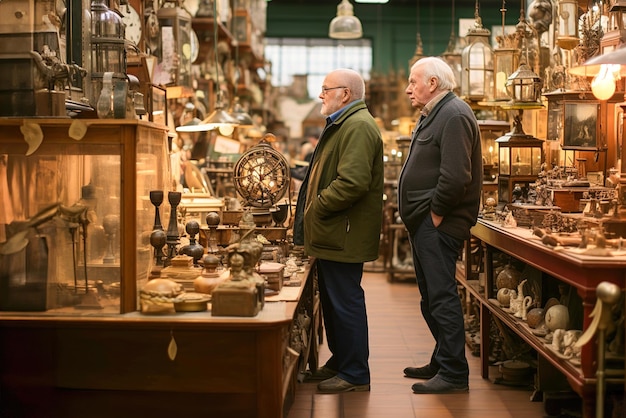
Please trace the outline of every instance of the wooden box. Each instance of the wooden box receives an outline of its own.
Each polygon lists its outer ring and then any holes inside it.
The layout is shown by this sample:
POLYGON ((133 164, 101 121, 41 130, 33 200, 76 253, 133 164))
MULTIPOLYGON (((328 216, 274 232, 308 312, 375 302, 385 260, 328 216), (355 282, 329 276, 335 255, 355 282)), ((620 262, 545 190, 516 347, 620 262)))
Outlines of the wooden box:
POLYGON ((562 212, 566 213, 577 212, 581 212, 580 201, 584 193, 588 189, 584 188, 563 188, 561 189, 552 189, 551 191, 553 204, 560 207, 562 212))
POLYGON ((285 266, 284 264, 271 262, 265 262, 260 264, 258 268, 258 273, 266 278, 266 285, 269 289, 277 291, 281 290, 283 286, 283 274, 285 266))

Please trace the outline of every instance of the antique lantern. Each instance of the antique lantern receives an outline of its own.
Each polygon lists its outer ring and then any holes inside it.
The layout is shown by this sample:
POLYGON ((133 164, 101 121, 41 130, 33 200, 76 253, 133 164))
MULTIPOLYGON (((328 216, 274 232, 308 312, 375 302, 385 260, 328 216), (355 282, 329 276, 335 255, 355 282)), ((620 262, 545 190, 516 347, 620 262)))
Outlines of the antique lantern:
POLYGON ((515 48, 503 46, 495 49, 494 52, 494 75, 495 73, 493 99, 496 101, 506 101, 510 100, 510 96, 507 90, 507 82, 509 75, 511 75, 518 64, 519 60, 519 50, 515 48))
POLYGON ((191 16, 187 10, 180 6, 179 0, 166 0, 162 7, 158 10, 157 15, 161 29, 160 49, 156 54, 158 58, 158 62, 155 77, 159 83, 164 85, 191 86, 192 42, 191 16))
POLYGON ((508 101, 510 98, 506 85, 508 77, 513 73, 519 64, 520 50, 518 46, 517 36, 508 36, 505 32, 505 14, 506 10, 504 0, 501 8, 502 16, 501 35, 498 40, 498 47, 494 49, 493 53, 494 57, 494 72, 493 95, 493 100, 499 102, 508 101))
POLYGON ((468 45, 463 50, 461 56, 462 65, 461 90, 461 96, 466 100, 477 101, 490 100, 493 90, 493 52, 489 42, 490 35, 490 31, 482 26, 482 22, 478 12, 478 1, 476 1, 474 26, 468 31, 467 36, 468 45))
POLYGON ((96 104, 102 90, 104 73, 109 72, 113 73, 113 81, 118 80, 125 82, 127 78, 126 71, 127 71, 125 49, 125 26, 120 15, 115 12, 108 7, 105 0, 93 0, 91 6, 91 80, 88 98, 92 104, 96 104))
POLYGON ((579 44, 578 31, 578 0, 559 0, 558 5, 558 32, 556 38, 557 45, 562 48, 568 50, 572 50, 579 44))
POLYGON ((522 126, 522 116, 524 110, 543 108, 540 98, 541 98, 542 80, 523 61, 517 70, 508 77, 506 84, 506 88, 511 100, 502 108, 517 112, 513 119, 513 128, 511 132, 497 139, 499 151, 498 200, 507 203, 515 200, 514 190, 518 190, 523 196, 527 195, 530 183, 535 182, 544 162, 543 147, 543 140, 534 137, 525 133, 522 126))
POLYGON ((511 99, 509 103, 512 106, 523 104, 535 104, 541 106, 540 97, 541 99, 541 91, 543 83, 540 77, 532 71, 526 63, 522 62, 516 71, 509 76, 506 82, 506 89, 508 94, 511 99))

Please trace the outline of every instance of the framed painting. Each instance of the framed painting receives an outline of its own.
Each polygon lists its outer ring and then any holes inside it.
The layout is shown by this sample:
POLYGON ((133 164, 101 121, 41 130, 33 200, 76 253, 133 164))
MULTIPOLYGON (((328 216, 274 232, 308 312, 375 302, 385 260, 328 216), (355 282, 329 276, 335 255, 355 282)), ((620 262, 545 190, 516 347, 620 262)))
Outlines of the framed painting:
POLYGON ((599 130, 598 125, 598 116, 600 112, 600 104, 596 102, 564 102, 564 121, 563 125, 564 129, 562 148, 566 150, 572 149, 577 150, 593 150, 597 149, 597 138, 599 130))

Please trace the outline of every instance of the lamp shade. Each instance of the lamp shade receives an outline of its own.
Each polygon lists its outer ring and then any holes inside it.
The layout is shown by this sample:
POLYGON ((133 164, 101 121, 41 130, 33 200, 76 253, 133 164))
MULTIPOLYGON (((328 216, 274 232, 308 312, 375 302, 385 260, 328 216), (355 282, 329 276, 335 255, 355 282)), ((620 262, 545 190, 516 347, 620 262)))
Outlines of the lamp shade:
POLYGON ((604 64, 617 64, 622 65, 620 72, 620 75, 626 75, 626 69, 624 65, 626 65, 626 48, 623 47, 607 53, 593 57, 576 67, 571 68, 567 71, 572 75, 592 77, 600 73, 604 64))
POLYGON ((362 26, 360 21, 355 15, 354 17, 353 7, 349 0, 342 0, 340 4, 337 7, 337 16, 331 20, 329 28, 329 37, 335 39, 357 39, 362 37, 362 26))
POLYGON ((251 117, 244 109, 239 101, 239 98, 235 98, 234 103, 230 112, 229 115, 235 119, 238 123, 239 127, 250 127, 255 125, 251 117))
POLYGON ((180 126, 176 128, 176 132, 197 132, 208 131, 220 128, 221 132, 230 130, 231 134, 233 128, 238 125, 238 121, 232 117, 218 105, 212 113, 198 124, 188 124, 180 126))

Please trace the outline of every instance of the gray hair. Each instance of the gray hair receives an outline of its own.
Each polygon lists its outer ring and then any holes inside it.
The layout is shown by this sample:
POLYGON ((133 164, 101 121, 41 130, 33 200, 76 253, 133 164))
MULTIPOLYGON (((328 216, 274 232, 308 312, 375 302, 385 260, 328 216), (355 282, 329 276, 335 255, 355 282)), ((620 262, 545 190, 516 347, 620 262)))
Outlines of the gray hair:
POLYGON ((361 75, 356 71, 351 69, 343 68, 332 71, 337 75, 338 75, 341 82, 344 85, 350 90, 351 98, 352 100, 365 99, 365 83, 361 75))
POLYGON ((433 77, 437 78, 438 82, 438 90, 445 91, 443 90, 451 91, 456 87, 456 83, 453 71, 447 63, 442 59, 438 57, 423 57, 413 64, 412 69, 424 66, 423 72, 424 82, 433 77))

